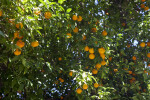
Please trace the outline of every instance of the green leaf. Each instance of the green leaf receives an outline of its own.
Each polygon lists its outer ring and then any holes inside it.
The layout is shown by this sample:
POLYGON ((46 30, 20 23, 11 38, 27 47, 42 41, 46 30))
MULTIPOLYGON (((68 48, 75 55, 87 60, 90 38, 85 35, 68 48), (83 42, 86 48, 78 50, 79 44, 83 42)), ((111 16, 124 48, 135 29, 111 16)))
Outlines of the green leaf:
POLYGON ((0 31, 0 36, 1 34, 4 38, 5 37, 2 31, 0 31))
POLYGON ((67 0, 58 0, 58 4, 59 3, 61 4, 65 1, 67 0))
POLYGON ((68 13, 73 9, 71 8, 69 8, 65 11, 68 13))

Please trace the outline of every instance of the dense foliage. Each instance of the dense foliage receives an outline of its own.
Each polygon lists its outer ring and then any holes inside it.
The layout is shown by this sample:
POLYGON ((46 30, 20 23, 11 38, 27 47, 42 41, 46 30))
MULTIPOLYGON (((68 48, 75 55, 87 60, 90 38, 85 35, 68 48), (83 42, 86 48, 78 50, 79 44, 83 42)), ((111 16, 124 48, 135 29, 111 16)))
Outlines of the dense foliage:
POLYGON ((57 100, 61 99, 68 100, 124 100, 150 100, 150 84, 149 86, 150 72, 149 68, 150 66, 150 11, 148 5, 150 5, 150 0, 1 0, 0 3, 0 75, 0 99, 9 100, 9 99, 16 100, 22 99, 25 100, 57 100))

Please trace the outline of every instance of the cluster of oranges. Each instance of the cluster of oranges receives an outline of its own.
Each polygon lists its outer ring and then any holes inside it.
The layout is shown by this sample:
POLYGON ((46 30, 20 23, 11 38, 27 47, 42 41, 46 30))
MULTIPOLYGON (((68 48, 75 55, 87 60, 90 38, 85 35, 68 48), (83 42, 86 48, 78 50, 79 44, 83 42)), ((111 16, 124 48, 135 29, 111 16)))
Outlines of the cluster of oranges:
MULTIPOLYGON (((141 4, 141 8, 145 10, 145 11, 149 10, 149 7, 145 6, 145 4, 141 4)), ((145 2, 145 0, 141 0, 141 2, 145 2)))
MULTIPOLYGON (((88 88, 88 85, 87 84, 83 84, 82 88, 85 90, 89 89, 88 88)), ((82 89, 80 88, 79 88, 75 91, 79 94, 83 93, 82 92, 82 89)), ((100 86, 100 84, 96 83, 94 83, 94 87, 97 88, 100 86)), ((101 85, 101 86, 102 86, 103 85, 101 85)))

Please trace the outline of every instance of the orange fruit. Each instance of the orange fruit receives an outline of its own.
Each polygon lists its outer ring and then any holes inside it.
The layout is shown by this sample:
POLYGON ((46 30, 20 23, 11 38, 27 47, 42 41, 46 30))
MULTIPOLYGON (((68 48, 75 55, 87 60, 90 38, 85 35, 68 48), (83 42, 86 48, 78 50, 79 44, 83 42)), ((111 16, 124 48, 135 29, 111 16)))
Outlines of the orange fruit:
POLYGON ((150 58, 150 53, 149 54, 148 52, 147 57, 150 58))
POLYGON ((107 63, 104 61, 105 60, 101 61, 101 65, 105 65, 107 63))
POLYGON ((94 87, 97 88, 99 87, 99 84, 98 83, 94 83, 94 87))
POLYGON ((85 91, 88 87, 88 85, 87 84, 83 84, 83 89, 85 89, 85 91))
POLYGON ((136 80, 133 76, 131 80, 135 81, 136 80))
POLYGON ((145 2, 145 0, 141 0, 141 2, 145 2))
POLYGON ((143 42, 141 42, 140 45, 141 47, 145 47, 145 43, 143 42))
POLYGON ((60 99, 62 100, 63 98, 63 96, 61 96, 60 99))
POLYGON ((90 59, 94 59, 95 57, 95 55, 94 54, 90 54, 89 57, 90 59))
POLYGON ((132 75, 132 71, 128 71, 130 75, 131 73, 132 75))
POLYGON ((22 29, 23 28, 23 24, 21 22, 17 24, 16 23, 16 28, 19 28, 17 29, 21 28, 22 29))
POLYGON ((0 16, 2 16, 2 10, 0 10, 0 16))
POLYGON ((60 57, 57 59, 60 61, 63 59, 60 57))
POLYGON ((74 21, 78 19, 76 15, 73 15, 72 18, 74 21))
POLYGON ((21 54, 21 50, 17 49, 14 51, 14 55, 18 55, 17 56, 21 54))
POLYGON ((141 8, 145 8, 145 4, 141 4, 141 8))
POLYGON ((67 38, 71 38, 72 36, 72 34, 70 33, 65 34, 67 35, 67 38))
POLYGON ((123 23, 122 22, 122 26, 125 26, 127 24, 123 23))
POLYGON ((57 79, 61 82, 64 82, 64 79, 61 78, 57 79))
POLYGON ((89 53, 94 53, 94 49, 92 48, 90 48, 89 51, 89 53))
POLYGON ((51 12, 48 11, 44 13, 44 17, 47 19, 50 19, 52 15, 51 12))
POLYGON ((80 21, 78 22, 82 21, 82 17, 80 16, 78 16, 77 21, 80 21))
POLYGON ((71 70, 69 73, 69 76, 72 76, 73 72, 71 70))
POLYGON ((147 42, 147 46, 150 47, 150 42, 147 42))
POLYGON ((127 44, 128 49, 130 46, 130 44, 127 44))
POLYGON ((21 48, 24 47, 25 43, 21 40, 18 40, 16 44, 17 46, 21 48))
POLYGON ((18 38, 19 36, 19 32, 17 30, 14 34, 14 38, 18 38))
POLYGON ((144 9, 145 11, 149 10, 149 7, 145 7, 144 9))
POLYGON ((98 70, 94 69, 92 70, 92 74, 97 74, 98 72, 98 70))
POLYGON ((102 47, 103 48, 99 48, 98 51, 100 54, 105 53, 105 49, 102 47))
POLYGON ((32 48, 33 47, 37 47, 39 44, 39 42, 37 41, 35 41, 31 43, 32 48))
POLYGON ((92 28, 91 32, 92 31, 93 32, 97 32, 97 29, 96 28, 92 28))
POLYGON ((95 68, 100 69, 101 68, 101 64, 97 63, 95 67, 95 68))
POLYGON ((114 72, 118 72, 118 69, 114 69, 114 72))
POLYGON ((148 67, 150 67, 150 63, 149 62, 148 67))
POLYGON ((32 12, 36 15, 38 15, 42 12, 40 11, 36 10, 32 12))
POLYGON ((83 93, 82 92, 82 89, 80 88, 79 88, 75 91, 79 94, 83 93))
POLYGON ((105 55, 106 54, 102 53, 100 55, 102 59, 105 59, 105 55))
POLYGON ((8 22, 14 24, 15 20, 16 19, 9 19, 8 22))
POLYGON ((136 57, 134 56, 133 55, 132 60, 136 60, 136 57))
POLYGON ((87 45, 84 49, 85 51, 89 51, 89 47, 87 45))
POLYGON ((112 57, 109 57, 109 61, 113 60, 112 59, 112 57))
POLYGON ((83 35, 83 36, 82 40, 86 40, 86 35, 83 35))
POLYGON ((76 26, 73 30, 74 33, 77 33, 79 30, 76 26))
POLYGON ((103 36, 106 36, 107 34, 108 33, 104 30, 102 33, 103 36))

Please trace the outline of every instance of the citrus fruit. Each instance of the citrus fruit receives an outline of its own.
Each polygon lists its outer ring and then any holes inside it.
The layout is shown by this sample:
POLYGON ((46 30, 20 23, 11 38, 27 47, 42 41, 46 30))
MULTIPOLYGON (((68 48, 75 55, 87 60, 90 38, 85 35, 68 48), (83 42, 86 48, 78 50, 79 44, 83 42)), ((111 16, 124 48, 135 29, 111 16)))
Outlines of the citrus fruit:
POLYGON ((136 57, 134 56, 133 55, 132 60, 136 60, 136 57))
POLYGON ((104 53, 100 53, 101 58, 104 59, 105 59, 105 54, 104 53))
POLYGON ((18 55, 17 56, 21 54, 21 50, 17 49, 14 51, 14 55, 18 55))
POLYGON ((92 74, 97 74, 99 72, 95 69, 93 69, 92 72, 92 74))
POLYGON ((74 21, 78 19, 76 15, 73 15, 72 18, 74 21))
POLYGON ((79 30, 76 26, 73 30, 74 33, 77 33, 79 30))
POLYGON ((104 30, 102 33, 103 36, 106 36, 107 34, 108 33, 104 30))
POLYGON ((60 57, 57 59, 60 61, 63 59, 60 57))
POLYGON ((89 53, 94 53, 94 49, 92 48, 90 48, 89 51, 89 53))
POLYGON ((21 40, 18 40, 16 44, 17 46, 21 48, 24 47, 25 43, 21 40))
POLYGON ((89 51, 89 47, 87 45, 84 49, 85 51, 89 51))
POLYGON ((147 57, 150 58, 150 53, 149 54, 148 52, 147 57))
POLYGON ((145 47, 145 43, 143 42, 141 42, 140 45, 141 47, 145 47))
POLYGON ((131 73, 132 75, 132 71, 128 71, 130 75, 131 73))
POLYGON ((31 43, 32 48, 33 47, 37 47, 39 44, 39 42, 37 41, 35 41, 31 43))
POLYGON ((95 57, 95 55, 94 54, 90 54, 89 57, 90 59, 94 59, 95 57))
POLYGON ((98 51, 100 54, 105 53, 105 49, 102 47, 103 48, 99 48, 98 51))
POLYGON ((66 36, 67 34, 67 38, 71 38, 72 34, 71 36, 71 33, 67 33, 66 36))
POLYGON ((105 65, 107 63, 104 61, 105 60, 101 61, 101 65, 105 65))
POLYGON ((94 87, 97 88, 99 87, 99 84, 98 83, 94 83, 94 87))
POLYGON ((83 84, 83 89, 85 89, 85 91, 88 87, 88 85, 87 84, 83 84))
POLYGON ((23 28, 23 24, 21 22, 17 24, 16 23, 16 28, 19 28, 17 29, 21 28, 22 29, 23 28))
POLYGON ((150 42, 147 42, 147 46, 150 47, 150 42))
POLYGON ((72 76, 73 72, 71 70, 69 73, 69 76, 72 76))
POLYGON ((114 69, 114 72, 118 72, 118 69, 114 69))
POLYGON ((51 12, 48 11, 44 13, 44 17, 47 19, 50 19, 52 15, 51 12))
POLYGON ((141 8, 145 8, 145 4, 141 4, 141 8))
POLYGON ((79 94, 83 93, 82 92, 82 89, 80 88, 79 88, 75 91, 79 94))
POLYGON ((145 7, 144 9, 145 11, 149 10, 149 7, 145 7))
POLYGON ((113 60, 112 59, 112 57, 109 57, 109 61, 113 60))
POLYGON ((101 68, 101 64, 97 63, 95 67, 95 68, 100 69, 101 68))
POLYGON ((80 21, 78 22, 82 21, 82 17, 80 16, 78 16, 77 21, 80 21))
POLYGON ((92 31, 93 32, 97 32, 97 29, 96 28, 92 28, 91 32, 92 31))
POLYGON ((0 16, 2 16, 2 10, 0 10, 0 16))

